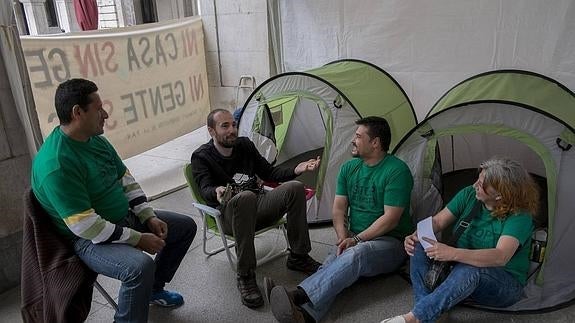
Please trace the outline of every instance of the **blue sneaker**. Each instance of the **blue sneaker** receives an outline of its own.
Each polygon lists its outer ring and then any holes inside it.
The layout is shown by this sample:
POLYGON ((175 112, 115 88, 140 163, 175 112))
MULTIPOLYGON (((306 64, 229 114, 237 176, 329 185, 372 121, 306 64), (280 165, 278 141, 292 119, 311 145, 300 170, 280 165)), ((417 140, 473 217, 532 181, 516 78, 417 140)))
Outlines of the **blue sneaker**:
POLYGON ((164 307, 172 307, 181 306, 184 302, 183 296, 179 294, 180 293, 164 290, 159 291, 153 291, 150 300, 150 304, 152 304, 164 307))

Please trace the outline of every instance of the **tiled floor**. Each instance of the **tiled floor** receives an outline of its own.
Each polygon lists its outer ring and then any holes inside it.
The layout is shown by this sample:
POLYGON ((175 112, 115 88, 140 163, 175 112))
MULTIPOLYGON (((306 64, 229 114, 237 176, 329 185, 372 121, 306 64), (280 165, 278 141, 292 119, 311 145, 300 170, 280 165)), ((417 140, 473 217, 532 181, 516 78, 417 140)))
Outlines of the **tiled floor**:
MULTIPOLYGON (((185 305, 172 310, 154 307, 150 309, 150 322, 275 322, 268 305, 256 310, 249 309, 241 304, 235 281, 235 274, 231 269, 223 253, 207 258, 203 253, 201 243, 201 231, 197 236, 175 277, 167 287, 182 292, 186 301, 185 305)), ((362 280, 344 291, 338 296, 324 322, 378 322, 385 318, 409 311, 413 303, 409 284, 396 274, 362 280)), ((195 132, 179 138, 167 144, 130 159, 126 163, 149 196, 156 196, 169 189, 183 185, 185 181, 182 171, 183 165, 188 162, 191 152, 208 138, 206 127, 195 132)), ((492 313, 459 306, 448 313, 444 322, 493 322, 497 321, 516 322, 575 322, 575 305, 551 313, 523 315, 492 313)), ((306 276, 286 269, 284 256, 258 267, 257 272, 260 287, 264 276, 271 276, 277 283, 293 287, 306 276)), ((201 218, 193 211, 192 202, 188 189, 184 188, 152 201, 155 207, 178 211, 192 216, 201 228, 201 218)), ((310 228, 312 243, 312 256, 320 261, 326 256, 336 239, 330 225, 316 226, 310 228)), ((17 288, 0 295, 0 322, 21 322, 19 306, 20 292, 17 288)), ((114 311, 95 290, 89 322, 112 322, 114 311)), ((257 239, 256 244, 258 252, 263 253, 282 242, 279 232, 272 231, 257 239)), ((99 280, 113 297, 117 298, 119 282, 100 276, 99 280)), ((215 247, 220 240, 212 237, 208 242, 209 246, 215 247)))
MULTIPOLYGON (((235 274, 231 269, 223 253, 207 258, 202 251, 200 232, 194 242, 169 288, 179 291, 184 295, 186 302, 183 306, 172 310, 154 307, 150 308, 150 322, 275 322, 267 305, 257 310, 249 309, 241 304, 235 284, 235 274)), ((344 291, 336 300, 324 322, 378 322, 385 318, 408 311, 413 303, 409 284, 397 275, 389 275, 362 280, 344 291)), ((483 322, 496 321, 519 322, 575 322, 575 306, 545 314, 520 315, 492 313, 464 307, 456 307, 446 317, 448 322, 483 322)), ((288 270, 285 266, 285 257, 281 257, 257 268, 258 282, 261 285, 263 276, 270 276, 279 284, 293 286, 306 277, 302 274, 288 270)), ((200 226, 201 220, 192 210, 191 201, 187 188, 153 201, 154 207, 170 209, 190 214, 200 226)), ((328 225, 310 227, 312 243, 312 256, 318 259, 324 259, 335 240, 332 227, 328 225)), ((0 295, 0 322, 19 322, 19 290, 15 289, 0 295)), ((98 293, 94 292, 92 310, 87 322, 111 322, 113 318, 113 310, 98 293)), ((281 237, 278 232, 272 231, 257 239, 256 244, 259 252, 266 252, 271 246, 282 245, 281 237)), ((118 282, 100 276, 99 281, 116 299, 119 286, 118 282)), ((213 247, 220 241, 212 237, 207 244, 213 247)))

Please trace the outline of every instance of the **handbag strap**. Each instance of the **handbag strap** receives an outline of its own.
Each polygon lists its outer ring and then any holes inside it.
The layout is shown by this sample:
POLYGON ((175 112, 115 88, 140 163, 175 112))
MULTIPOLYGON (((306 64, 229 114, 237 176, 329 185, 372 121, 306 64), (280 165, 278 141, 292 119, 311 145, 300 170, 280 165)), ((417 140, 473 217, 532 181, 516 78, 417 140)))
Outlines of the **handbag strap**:
POLYGON ((460 221, 458 226, 449 240, 447 244, 451 246, 453 246, 455 243, 463 233, 469 226, 470 224, 476 216, 480 214, 481 210, 481 204, 477 199, 471 212, 464 218, 460 221))

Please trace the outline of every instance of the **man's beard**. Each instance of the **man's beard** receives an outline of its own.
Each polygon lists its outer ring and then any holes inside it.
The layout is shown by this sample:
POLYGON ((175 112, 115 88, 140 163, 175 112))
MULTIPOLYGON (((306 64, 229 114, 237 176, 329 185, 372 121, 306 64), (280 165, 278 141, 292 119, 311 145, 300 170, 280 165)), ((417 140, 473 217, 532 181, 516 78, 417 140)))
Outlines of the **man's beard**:
POLYGON ((222 147, 227 148, 233 148, 235 145, 237 137, 234 136, 232 139, 226 139, 224 138, 218 142, 222 147))

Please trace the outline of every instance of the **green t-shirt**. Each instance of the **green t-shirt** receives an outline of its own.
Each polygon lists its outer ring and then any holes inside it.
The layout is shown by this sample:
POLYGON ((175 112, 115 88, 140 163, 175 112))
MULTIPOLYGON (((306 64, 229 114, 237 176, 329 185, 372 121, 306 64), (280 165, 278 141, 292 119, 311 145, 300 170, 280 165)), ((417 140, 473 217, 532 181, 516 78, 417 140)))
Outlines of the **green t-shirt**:
MULTIPOLYGON (((505 270, 511 273, 521 284, 525 285, 529 266, 529 253, 531 242, 531 236, 534 229, 531 216, 526 213, 519 213, 507 216, 505 220, 500 220, 492 216, 490 211, 483 205, 481 207, 481 214, 475 217, 468 228, 460 237, 457 242, 457 248, 474 249, 484 249, 495 248, 501 235, 505 235, 514 237, 518 240, 520 245, 515 253, 505 266, 505 270)), ((458 220, 454 227, 456 228, 461 218, 466 216, 472 211, 476 198, 474 187, 470 186, 461 190, 446 206, 449 210, 458 220)))
POLYGON ((126 170, 125 166, 110 143, 103 136, 96 136, 91 138, 86 142, 75 141, 64 134, 57 126, 47 138, 33 161, 31 180, 33 192, 43 207, 51 216, 59 231, 66 236, 74 236, 62 219, 92 209, 104 219, 116 224, 128 214, 129 207, 128 201, 124 193, 121 180, 126 170))
POLYGON ((359 233, 363 231, 384 214, 384 205, 404 208, 399 224, 391 231, 386 234, 400 239, 413 232, 413 227, 410 215, 410 197, 413 186, 413 179, 409 169, 405 163, 393 155, 386 155, 384 159, 374 166, 368 166, 359 158, 355 158, 342 165, 338 178, 336 194, 347 197, 349 208, 350 230, 355 233, 359 233))

